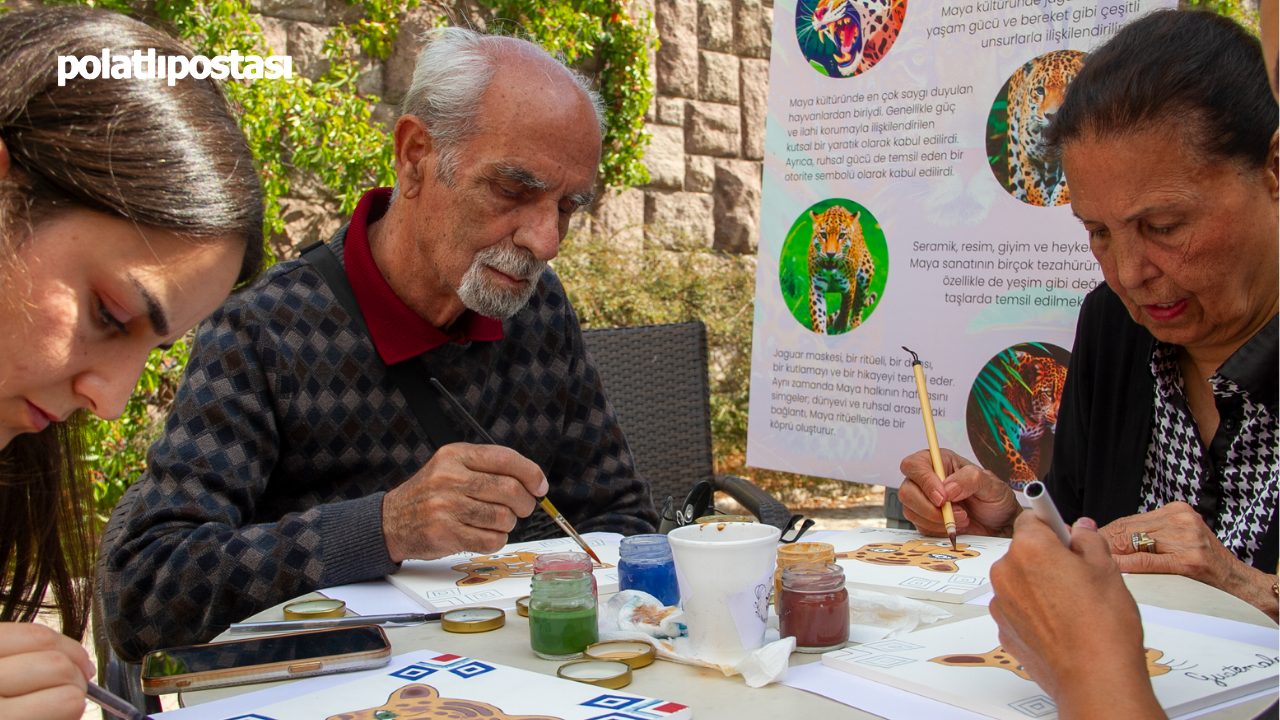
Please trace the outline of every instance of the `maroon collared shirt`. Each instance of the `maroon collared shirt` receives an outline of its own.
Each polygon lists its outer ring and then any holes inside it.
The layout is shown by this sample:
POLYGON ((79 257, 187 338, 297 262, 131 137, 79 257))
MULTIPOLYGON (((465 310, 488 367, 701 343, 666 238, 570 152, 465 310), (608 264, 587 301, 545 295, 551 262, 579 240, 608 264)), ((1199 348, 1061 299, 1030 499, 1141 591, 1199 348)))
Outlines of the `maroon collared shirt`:
POLYGON ((394 292, 373 260, 368 240, 368 226, 381 218, 389 207, 392 188, 376 188, 364 193, 351 218, 344 243, 344 263, 348 277, 366 323, 373 343, 383 361, 389 365, 414 357, 451 341, 460 344, 475 341, 497 341, 503 339, 502 322, 468 310, 455 322, 453 332, 446 332, 432 325, 416 313, 394 292))

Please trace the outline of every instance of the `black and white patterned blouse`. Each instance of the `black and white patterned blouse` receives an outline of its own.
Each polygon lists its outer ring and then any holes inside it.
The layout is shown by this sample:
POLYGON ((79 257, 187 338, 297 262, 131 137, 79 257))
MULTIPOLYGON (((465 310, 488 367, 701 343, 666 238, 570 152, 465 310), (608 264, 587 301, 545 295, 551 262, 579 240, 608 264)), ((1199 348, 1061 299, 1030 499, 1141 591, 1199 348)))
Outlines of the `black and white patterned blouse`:
POLYGON ((1209 379, 1221 420, 1210 446, 1206 449, 1186 400, 1176 345, 1155 341, 1150 364, 1155 380, 1152 432, 1146 459, 1139 512, 1149 512, 1174 501, 1184 501, 1195 507, 1223 544, 1244 562, 1250 564, 1277 505, 1277 421, 1275 403, 1277 326, 1273 320, 1243 346, 1209 379))

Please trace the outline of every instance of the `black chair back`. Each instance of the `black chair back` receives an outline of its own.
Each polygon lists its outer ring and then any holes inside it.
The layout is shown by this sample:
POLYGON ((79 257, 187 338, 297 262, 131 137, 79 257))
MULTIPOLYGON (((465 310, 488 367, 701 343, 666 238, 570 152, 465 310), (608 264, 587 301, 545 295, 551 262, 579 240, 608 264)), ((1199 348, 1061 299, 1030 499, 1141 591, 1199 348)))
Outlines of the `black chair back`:
POLYGON ((698 481, 712 481, 714 472, 711 435, 706 332, 702 322, 676 324, 584 330, 584 336, 634 456, 638 472, 650 482, 654 503, 660 509, 666 497, 673 496, 677 505, 698 481))

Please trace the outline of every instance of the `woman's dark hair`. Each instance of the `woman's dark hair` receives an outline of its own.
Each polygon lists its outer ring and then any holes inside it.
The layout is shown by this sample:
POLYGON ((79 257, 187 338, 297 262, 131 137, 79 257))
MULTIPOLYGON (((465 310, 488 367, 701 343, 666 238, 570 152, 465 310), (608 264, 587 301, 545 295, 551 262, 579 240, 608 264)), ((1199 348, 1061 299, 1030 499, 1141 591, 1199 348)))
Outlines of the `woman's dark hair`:
POLYGON ((1135 131, 1169 123, 1182 126, 1193 151, 1210 160, 1233 160, 1255 169, 1264 166, 1278 119, 1277 102, 1271 91, 1260 41, 1230 18, 1204 11, 1158 10, 1125 26, 1116 36, 1089 55, 1068 89, 1063 103, 1046 130, 1046 140, 1054 151, 1086 137, 1104 139, 1124 137, 1135 131))
MULTIPOLYGON (((155 49, 157 55, 190 57, 194 54, 175 39, 140 22, 112 12, 66 7, 0 14, 0 136, 11 158, 8 171, 0 182, 0 277, 8 295, 21 271, 18 250, 40 224, 72 209, 87 209, 178 234, 195 243, 226 241, 246 243, 237 284, 252 280, 263 266, 262 191, 251 153, 220 88, 213 80, 182 79, 171 87, 166 80, 73 78, 58 86, 59 56, 99 55, 107 47, 117 56, 155 49)), ((79 639, 87 624, 92 567, 87 478, 80 459, 84 455, 76 418, 67 423, 55 423, 40 433, 18 435, 0 451, 0 621, 31 621, 42 607, 46 592, 52 590, 65 634, 79 639)), ((0 296, 2 302, 21 302, 20 298, 0 296)))

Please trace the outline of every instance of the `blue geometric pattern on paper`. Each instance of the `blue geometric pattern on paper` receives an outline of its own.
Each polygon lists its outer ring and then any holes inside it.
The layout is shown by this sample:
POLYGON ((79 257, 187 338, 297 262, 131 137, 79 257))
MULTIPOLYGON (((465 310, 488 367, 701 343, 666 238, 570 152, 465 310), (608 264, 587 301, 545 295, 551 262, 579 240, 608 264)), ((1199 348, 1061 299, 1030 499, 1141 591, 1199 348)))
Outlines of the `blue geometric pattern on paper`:
POLYGON ((268 717, 255 714, 251 714, 226 719, 229 720, 274 720, 268 717))
POLYGON ((479 662, 474 661, 456 668, 450 669, 450 672, 464 679, 468 679, 493 671, 495 668, 479 662))
POLYGON ((420 663, 411 665, 394 672, 390 673, 391 676, 407 680, 417 680, 428 676, 438 671, 437 669, 428 667, 420 663))
POLYGON ((1014 703, 1010 703, 1009 706, 1030 717, 1035 718, 1045 717, 1054 714, 1057 709, 1052 699, 1045 695, 1038 695, 1014 703))
POLYGON ((593 717, 588 720, 644 720, 646 719, 632 715, 621 713, 609 713, 609 714, 593 717))
POLYGON ((580 706, 596 707, 614 710, 626 708, 641 702, 642 698, 610 695, 601 695, 591 700, 581 703, 580 706))

